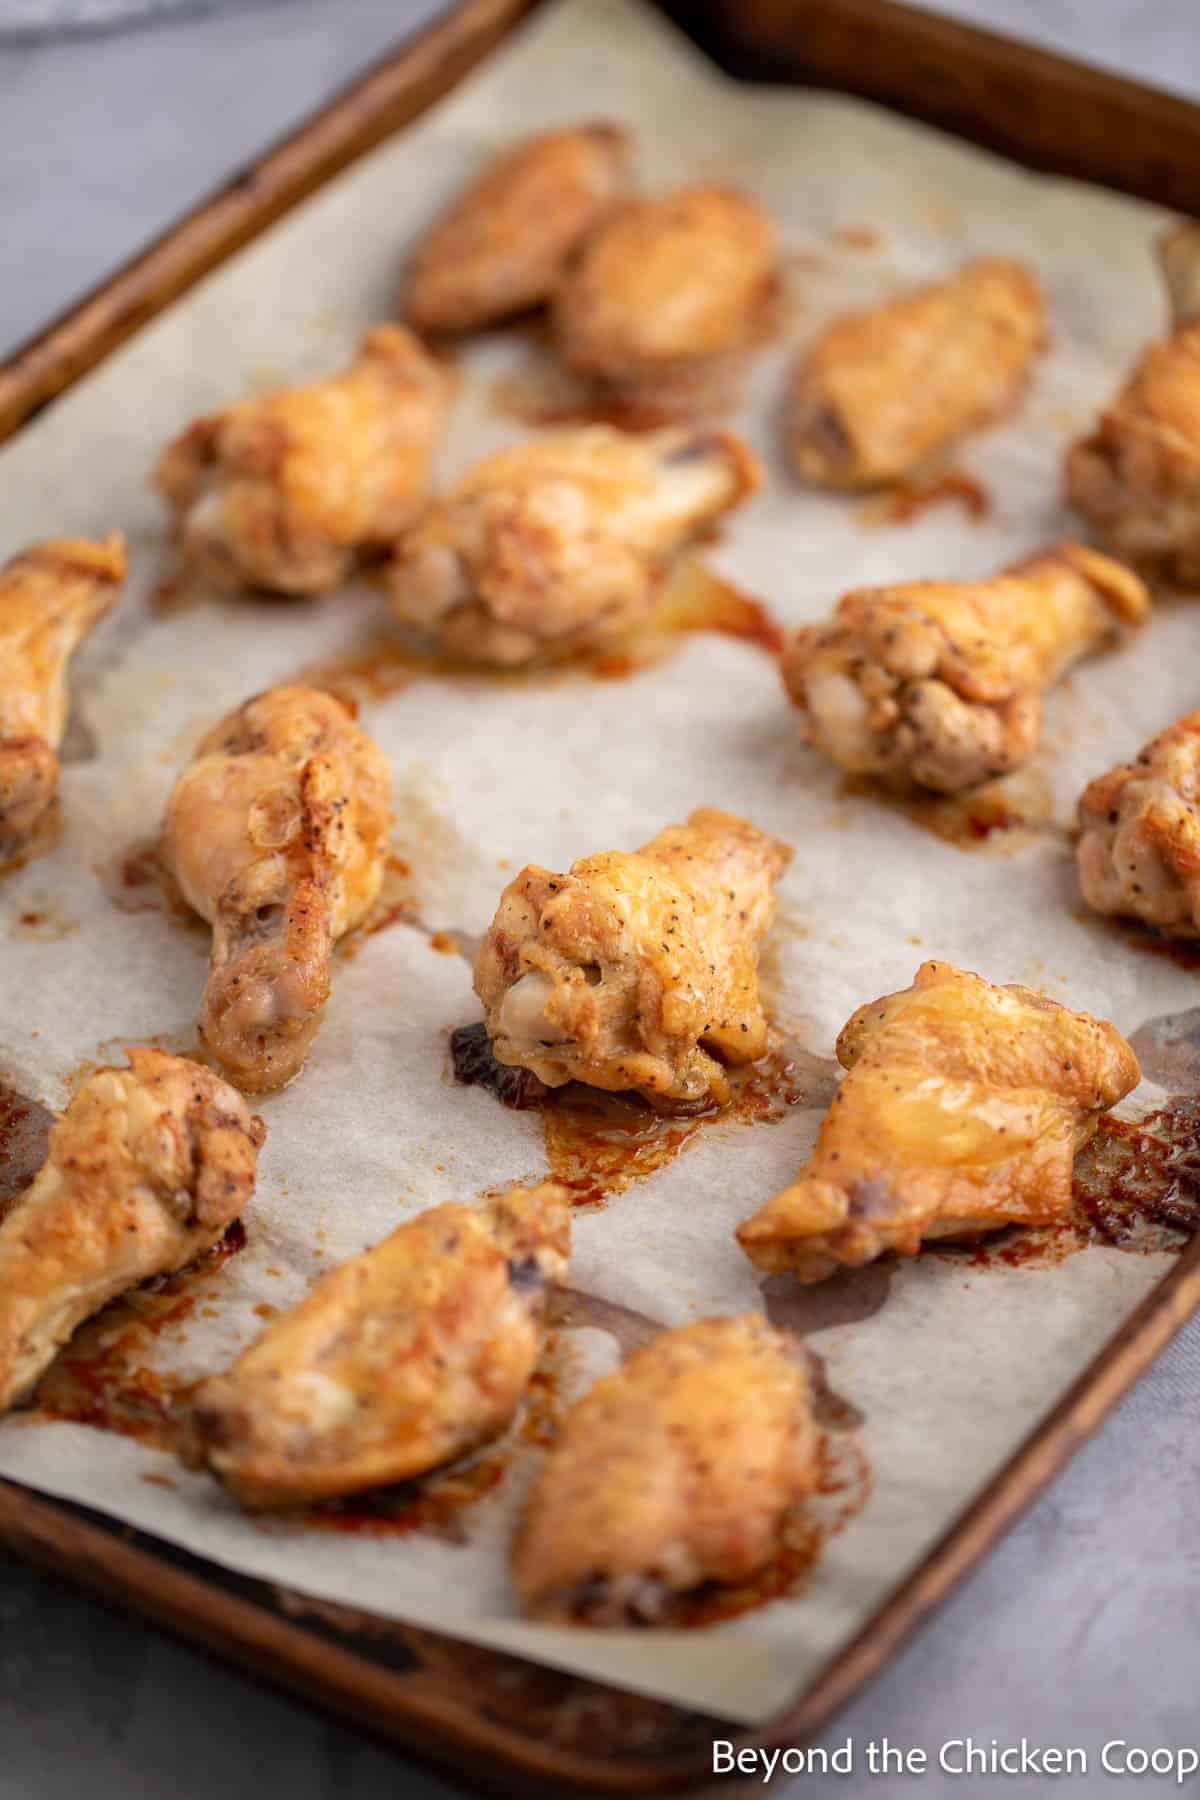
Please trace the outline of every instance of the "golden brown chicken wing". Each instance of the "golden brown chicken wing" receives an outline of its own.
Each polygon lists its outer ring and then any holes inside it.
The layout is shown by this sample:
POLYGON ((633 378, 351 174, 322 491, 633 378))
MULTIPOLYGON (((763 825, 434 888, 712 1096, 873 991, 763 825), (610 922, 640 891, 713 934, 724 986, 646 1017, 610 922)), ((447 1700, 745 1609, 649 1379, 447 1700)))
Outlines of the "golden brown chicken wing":
POLYGON ((473 331, 551 299, 571 253, 624 187, 630 146, 628 134, 619 126, 602 122, 560 129, 529 138, 492 162, 434 225, 417 250, 403 299, 404 314, 418 331, 473 331))
POLYGON ((738 1240, 751 1261, 767 1271, 792 1271, 803 1283, 821 1280, 839 1266, 857 1267, 888 1250, 913 1255, 924 1238, 973 1235, 1017 1222, 1043 1224, 1064 1217, 1071 1204, 1073 1159, 1095 1130, 1099 1115, 1129 1092, 1140 1078, 1135 1054, 1113 1025, 1068 1009, 1019 985, 997 986, 945 963, 925 962, 910 988, 861 1007, 846 1024, 837 1043, 837 1058, 849 1072, 822 1122, 814 1151, 793 1182, 738 1228, 738 1240))
POLYGON ((507 1427, 534 1370, 542 1343, 546 1285, 565 1277, 569 1247, 569 1200, 565 1188, 547 1182, 534 1189, 516 1188, 480 1208, 442 1204, 405 1223, 375 1248, 325 1275, 301 1303, 271 1325, 226 1374, 208 1380, 198 1389, 182 1453, 192 1467, 208 1466, 248 1507, 290 1507, 410 1479, 475 1448, 507 1427))
POLYGON ((615 207, 587 239, 561 285, 555 308, 555 332, 565 366, 619 397, 669 409, 717 402, 768 324, 778 285, 779 243, 773 222, 750 196, 726 186, 696 186, 656 199, 631 199, 615 207))
POLYGON ((992 421, 1015 401, 1045 338, 1045 305, 1036 281, 1020 263, 996 259, 974 261, 955 275, 890 303, 838 319, 796 365, 791 378, 786 428, 788 455, 798 475, 820 485, 844 490, 871 486, 900 479, 963 436, 992 421))
POLYGON ((213 925, 213 945, 200 1019, 205 1039, 231 1079, 250 1093, 277 1088, 298 1073, 319 1026, 328 993, 332 944, 362 919, 380 890, 390 818, 390 768, 384 755, 334 696, 306 687, 280 685, 238 706, 199 742, 193 761, 180 775, 168 806, 162 845, 162 862, 189 906, 213 925))
POLYGON ((315 384, 245 401, 194 422, 163 454, 153 480, 175 510, 178 542, 185 562, 223 588, 252 587, 293 595, 323 593, 345 580, 359 554, 384 546, 418 514, 426 496, 430 459, 442 432, 450 396, 449 378, 411 333, 398 326, 380 325, 364 335, 356 363, 343 374, 315 384))
POLYGON ((59 778, 58 748, 65 728, 67 709, 66 670, 71 654, 116 603, 126 571, 125 540, 116 532, 101 541, 54 539, 29 547, 0 570, 0 867, 23 856, 54 804, 59 778))
POLYGON ((578 860, 566 876, 528 865, 506 888, 475 964, 475 990, 483 1002, 494 1054, 500 1062, 529 1069, 551 1088, 576 1080, 607 1090, 637 1090, 660 1103, 722 1102, 729 1092, 723 1065, 756 1060, 766 1049, 767 1025, 758 994, 756 958, 774 914, 773 884, 791 860, 791 849, 732 814, 701 808, 683 825, 667 827, 636 853, 607 852, 578 860))
POLYGON ((1133 916, 1176 937, 1200 937, 1200 712, 1200 708, 1179 719, 1145 746, 1134 762, 1118 765, 1090 782, 1080 799, 1077 865, 1083 898, 1099 913, 1133 916))
POLYGON ((1145 619, 1150 599, 1141 580, 1111 558, 1066 541, 992 579, 979 582, 923 582, 855 591, 843 597, 829 623, 801 628, 785 653, 782 670, 788 694, 803 714, 806 739, 847 770, 948 793, 962 791, 1014 770, 1032 755, 1040 737, 1041 695, 1074 664, 1145 619))
POLYGON ((539 1617, 614 1627, 662 1620, 671 1599, 708 1582, 744 1582, 776 1552, 786 1515, 816 1484, 819 1435, 813 1419, 805 1354, 799 1341, 754 1314, 707 1320, 665 1332, 590 1390, 569 1414, 533 1488, 513 1549, 513 1579, 525 1608, 539 1617))
POLYGON ((668 557, 722 515, 739 505, 762 483, 762 470, 750 449, 730 432, 670 430, 639 436, 599 426, 558 432, 491 455, 475 466, 400 540, 387 576, 394 612, 401 621, 430 631, 456 657, 500 665, 514 665, 541 655, 577 652, 628 630, 651 610, 668 557))
POLYGON ((204 1066, 154 1049, 131 1049, 128 1069, 102 1068, 85 1081, 50 1133, 48 1157, 40 1172, 0 1225, 0 1411, 29 1393, 58 1350, 83 1321, 136 1283, 183 1268, 216 1243, 251 1198, 265 1127, 235 1091, 204 1066))
POLYGON ((1095 527, 1104 545, 1149 576, 1187 589, 1200 583, 1200 225, 1190 224, 1169 235, 1160 249, 1175 321, 1170 338, 1147 349, 1091 434, 1069 447, 1064 464, 1067 501, 1095 527))

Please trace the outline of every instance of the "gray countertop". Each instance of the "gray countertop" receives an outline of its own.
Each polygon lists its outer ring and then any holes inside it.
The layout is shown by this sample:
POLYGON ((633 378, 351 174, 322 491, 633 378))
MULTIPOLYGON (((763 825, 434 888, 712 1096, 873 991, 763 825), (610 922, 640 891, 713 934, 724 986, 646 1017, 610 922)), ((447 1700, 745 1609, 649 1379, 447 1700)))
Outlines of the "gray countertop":
MULTIPOLYGON (((1067 1783, 1084 1797, 1101 1792, 1100 1746, 1118 1738, 1150 1750, 1200 1744, 1200 1323, 1185 1332, 1097 1438, 928 1627, 827 1735, 830 1746, 853 1740, 858 1768, 848 1777, 771 1782, 773 1792, 867 1796, 904 1790, 928 1796, 1044 1794, 1049 1775, 957 1776, 937 1770, 939 1747, 953 1740, 1085 1750, 1091 1772, 1067 1783), (884 1739, 929 1753, 925 1776, 871 1778, 864 1769, 867 1743, 884 1739)), ((5 220, 0 347, 13 345, 439 7, 422 0, 279 0, 234 13, 180 19, 127 34, 37 44, 4 42, 0 4, 0 215, 5 220)), ((374 1800, 399 1793, 433 1799, 451 1788, 388 1750, 5 1558, 0 1561, 0 1800, 45 1800, 172 1795, 178 1800, 255 1800, 266 1791, 298 1800, 374 1800)), ((1193 93, 1200 92, 1200 36, 1192 0, 947 0, 941 6, 1193 93)), ((1134 1795, 1178 1790, 1167 1775, 1128 1783, 1134 1795)))

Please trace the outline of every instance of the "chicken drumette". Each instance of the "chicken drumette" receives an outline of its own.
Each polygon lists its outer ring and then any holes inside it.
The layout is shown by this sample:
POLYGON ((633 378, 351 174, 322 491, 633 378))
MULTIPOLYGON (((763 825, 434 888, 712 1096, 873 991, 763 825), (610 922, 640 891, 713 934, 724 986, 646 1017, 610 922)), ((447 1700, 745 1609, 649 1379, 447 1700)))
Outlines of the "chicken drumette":
POLYGON ((328 990, 333 942, 362 920, 380 890, 390 818, 390 769, 386 758, 338 700, 324 692, 294 685, 270 689, 233 710, 199 742, 193 761, 179 777, 167 809, 161 859, 185 901, 213 926, 212 952, 200 1018, 203 1035, 229 1077, 248 1092, 277 1088, 298 1072, 318 1029, 328 990))
POLYGON ((387 575, 394 613, 400 620, 432 632, 452 655, 504 666, 583 649, 628 630, 651 611, 667 558, 760 486, 763 472, 752 452, 731 432, 667 430, 641 437, 598 426, 559 432, 492 455, 471 469, 400 541, 387 575))
POLYGON ((1070 1010, 1019 985, 997 986, 948 964, 927 962, 918 971, 912 987, 863 1006, 849 1019, 837 1042, 837 1058, 849 1072, 822 1122, 814 1150, 795 1180, 742 1225, 736 1236, 751 1261, 767 1271, 792 1271, 803 1283, 821 1280, 839 1266, 857 1267, 888 1250, 913 1255, 924 1238, 971 1236, 1015 1223, 1046 1224, 1062 1218, 1071 1206, 1073 1157, 1095 1130, 1100 1114, 1130 1092, 1140 1077, 1134 1053, 1112 1024, 1070 1010))
POLYGON ((429 332, 474 330, 551 299, 570 255, 624 186, 630 145, 627 133, 612 123, 592 123, 533 136, 492 162, 435 224, 417 249, 403 300, 404 314, 416 329, 429 332))
POLYGON ((770 320, 778 284, 779 244, 772 220, 750 196, 726 186, 694 186, 657 199, 631 199, 616 206, 586 240, 559 288, 554 317, 557 341, 565 366, 620 399, 668 410, 711 404, 721 399, 748 352, 760 341, 770 320))
POLYGON ((564 1188, 549 1182, 534 1189, 515 1188, 481 1208, 442 1204, 407 1222, 376 1247, 323 1277, 305 1300, 269 1327, 226 1374, 205 1381, 196 1394, 182 1453, 192 1467, 208 1466, 248 1507, 267 1508, 314 1502, 416 1477, 479 1446, 506 1428, 530 1379, 542 1345, 546 1286, 565 1277, 569 1247, 569 1200, 564 1188))
POLYGON ((1064 462, 1067 501, 1092 523, 1106 546, 1152 577, 1187 589, 1200 585, 1200 225, 1189 224, 1170 234, 1160 249, 1175 323, 1170 338, 1147 349, 1091 434, 1071 446, 1064 462))
POLYGON ((125 544, 121 535, 113 533, 100 542, 78 539, 53 539, 31 546, 0 570, 0 868, 23 855, 54 804, 59 780, 58 748, 64 732, 67 710, 66 670, 71 654, 115 604, 126 572, 125 544))
POLYGON ((153 481, 176 511, 178 540, 184 561, 223 588, 259 588, 292 595, 325 593, 350 574, 357 556, 384 546, 418 514, 425 499, 430 459, 442 432, 450 395, 449 378, 409 331, 383 324, 365 334, 355 364, 343 374, 311 385, 245 401, 194 422, 162 455, 153 481))
POLYGON ((682 826, 669 826, 636 853, 606 852, 577 861, 567 876, 529 865, 507 886, 475 963, 475 988, 483 1003, 494 1054, 501 1063, 527 1068, 551 1088, 576 1080, 608 1090, 636 1090, 664 1105, 723 1101, 729 1092, 723 1064, 745 1064, 764 1054, 768 1033, 757 984, 757 953, 774 913, 773 884, 791 859, 791 849, 734 815, 701 808, 682 826))
POLYGON ((1041 732, 1041 697, 1072 665, 1143 621, 1151 604, 1143 583, 1120 563, 1077 544, 1066 542, 992 579, 976 582, 923 582, 855 591, 843 597, 829 623, 801 628, 784 655, 783 676, 791 700, 803 713, 807 740, 852 773, 878 775, 897 785, 915 784, 946 793, 960 792, 1012 771, 1033 755, 1041 732))
POLYGON ((1200 937, 1200 708, 1182 717, 1146 745, 1133 763, 1120 764, 1093 780, 1082 793, 1079 805, 1078 873, 1084 900, 1100 913, 1129 915, 1175 937, 1200 937))
POLYGON ((997 417, 1014 401, 1045 338, 1045 308, 1037 282, 1020 263, 987 258, 968 265, 956 275, 887 304, 838 319, 797 364, 791 378, 786 428, 788 453, 795 470, 807 480, 833 488, 851 489, 886 483, 909 474, 953 442, 997 417))
POLYGON ((50 1133, 48 1157, 39 1174, 0 1225, 0 1411, 29 1393, 61 1346, 84 1320, 140 1281, 177 1271, 214 1245, 250 1199, 265 1128, 236 1092, 204 1066, 157 1050, 131 1049, 128 1069, 105 1068, 88 1077, 50 1133))
POLYGON ((777 1551, 788 1511, 817 1485, 819 1434, 814 1422, 805 1353, 799 1341, 753 1314, 702 1321, 664 1333, 593 1388, 572 1408, 534 1486, 512 1551, 514 1580, 525 1609, 543 1618, 613 1627, 662 1620, 672 1598, 708 1582, 741 1583, 777 1551))

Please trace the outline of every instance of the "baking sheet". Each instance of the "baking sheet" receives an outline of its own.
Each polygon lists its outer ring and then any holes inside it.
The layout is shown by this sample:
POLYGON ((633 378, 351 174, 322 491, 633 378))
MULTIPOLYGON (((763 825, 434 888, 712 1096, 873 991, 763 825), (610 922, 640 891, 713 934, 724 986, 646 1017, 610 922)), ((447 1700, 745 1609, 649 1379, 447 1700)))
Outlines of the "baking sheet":
MULTIPOLYGON (((119 526, 130 535, 133 571, 125 602, 75 662, 76 742, 96 752, 65 767, 63 841, 0 887, 0 1070, 23 1091, 63 1105, 81 1067, 146 1039, 191 1046, 207 940, 169 915, 113 905, 112 863, 156 831, 173 778, 199 732, 241 697, 362 642, 381 627, 382 600, 365 586, 314 604, 216 602, 160 617, 147 598, 164 571, 163 515, 144 478, 161 443, 191 417, 249 389, 336 368, 368 321, 392 311, 406 246, 482 156, 520 132, 579 116, 616 116, 637 129, 642 184, 735 178, 757 193, 784 227, 794 301, 784 338, 757 361, 737 423, 771 465, 771 487, 728 526, 708 561, 789 624, 822 616, 846 587, 903 576, 980 574, 1070 529, 1057 503, 1057 458, 1163 315, 1148 249, 1162 216, 1142 204, 1027 174, 853 100, 729 84, 655 14, 625 0, 559 0, 448 101, 337 180, 146 329, 0 454, 0 544, 119 526), (962 452, 993 503, 980 523, 942 506, 903 526, 867 525, 855 504, 795 488, 777 459, 778 403, 787 356, 833 312, 943 271, 980 250, 1027 257, 1051 294, 1054 339, 1021 413, 962 452)), ((244 1250, 214 1276, 208 1303, 158 1340, 149 1357, 184 1378, 220 1368, 262 1325, 254 1308, 291 1302, 318 1271, 367 1246, 419 1208, 543 1171, 541 1123, 447 1079, 447 1032, 479 1016, 464 958, 430 952, 434 931, 481 932, 512 870, 639 842, 700 803, 732 808, 796 845, 771 960, 778 1013, 818 1058, 860 1001, 907 983, 925 955, 1035 986, 1132 1029, 1191 1005, 1193 979, 1079 916, 1066 828, 1082 782, 1194 703, 1192 610, 1164 607, 1137 645, 1079 671, 1049 702, 1045 749, 1030 780, 1045 796, 1041 829, 1009 854, 963 851, 842 785, 837 771, 803 748, 770 659, 752 645, 709 634, 626 680, 420 681, 362 711, 397 772, 397 851, 412 867, 418 925, 398 923, 339 961, 326 1021, 302 1079, 260 1106, 270 1128, 244 1250)), ((859 1407, 873 1496, 825 1551, 801 1595, 699 1633, 603 1634, 534 1626, 516 1618, 503 1553, 536 1453, 524 1450, 495 1494, 463 1515, 469 1540, 349 1536, 244 1518, 214 1485, 140 1443, 73 1424, 14 1416, 0 1424, 0 1474, 93 1506, 234 1569, 348 1605, 455 1633, 749 1724, 790 1702, 928 1548, 1170 1264, 1092 1247, 1054 1266, 1005 1268, 930 1256, 894 1270, 883 1305, 876 1273, 812 1335, 834 1389, 859 1407)), ((801 1105, 779 1123, 702 1130, 674 1163, 576 1219, 571 1285, 665 1324, 761 1304, 760 1276, 735 1248, 732 1227, 795 1173, 821 1116, 801 1105)), ((523 429, 495 403, 496 382, 530 360, 520 335, 472 345, 441 465, 446 477, 523 429)), ((616 1338, 595 1326, 567 1333, 567 1384, 580 1385, 618 1359, 616 1338)))

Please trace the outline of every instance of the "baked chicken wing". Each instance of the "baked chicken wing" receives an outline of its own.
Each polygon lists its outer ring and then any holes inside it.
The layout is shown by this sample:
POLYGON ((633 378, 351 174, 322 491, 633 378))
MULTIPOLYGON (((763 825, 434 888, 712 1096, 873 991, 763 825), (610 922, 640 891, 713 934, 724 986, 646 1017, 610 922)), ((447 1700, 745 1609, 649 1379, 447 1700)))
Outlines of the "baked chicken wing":
POLYGON ((144 1280, 177 1271, 215 1244, 251 1198, 265 1127, 235 1091, 202 1065, 145 1047, 128 1051, 129 1069, 104 1068, 87 1078, 50 1133, 47 1159, 40 1172, 0 1225, 0 1411, 29 1393, 56 1353, 80 1324, 116 1297, 144 1280))
POLYGON ((726 186, 696 186, 656 199, 630 199, 617 206, 586 240, 559 289, 554 318, 561 358, 571 371, 598 384, 614 396, 668 409, 718 401, 769 322, 778 284, 779 243, 772 221, 750 196, 726 186))
POLYGON ((23 855, 54 804, 59 780, 58 748, 65 728, 68 702, 66 676, 68 661, 77 647, 116 603, 126 570, 125 544, 120 534, 113 533, 100 542, 78 539, 53 539, 31 546, 0 569, 0 868, 23 855))
POLYGON ((636 1090, 663 1104, 722 1102, 729 1093, 724 1064, 744 1064, 764 1054, 768 1027, 758 994, 757 952, 774 914, 773 883, 791 860, 791 849, 732 814, 701 808, 683 825, 669 826, 635 853, 611 851, 578 860, 566 876, 528 865, 506 888, 475 963, 475 988, 484 1005, 493 1051, 499 1062, 529 1069, 551 1088, 576 1080, 607 1090, 636 1090))
POLYGON ((1169 235, 1161 250, 1175 325, 1168 339, 1147 349, 1093 431, 1070 447, 1065 460, 1065 486, 1067 501, 1094 526, 1104 545, 1154 578, 1188 589, 1200 585, 1200 225, 1190 224, 1169 235))
POLYGON ((1179 719, 1145 746, 1133 763, 1120 764, 1093 780, 1085 789, 1079 803, 1078 873, 1084 901, 1100 913, 1132 916, 1175 937, 1200 937, 1200 708, 1179 719))
POLYGON ((777 1551, 787 1512, 816 1485, 820 1437, 813 1418, 805 1354, 799 1341, 754 1314, 706 1320, 664 1333, 591 1389, 572 1409, 534 1484, 513 1550, 514 1583, 527 1611, 544 1618, 612 1627, 661 1620, 673 1598, 709 1582, 737 1583, 753 1575, 777 1551))
POLYGON ((433 227, 417 249, 403 300, 404 315, 418 331, 473 331, 551 299, 570 255, 624 186, 629 153, 628 133, 612 123, 592 123, 533 136, 490 163, 433 227))
POLYGON ((836 1043, 838 1060, 849 1071, 823 1120, 813 1152, 795 1180, 738 1228, 738 1240, 751 1261, 767 1271, 792 1271, 802 1283, 821 1280, 839 1266, 858 1267, 888 1250, 913 1255, 923 1239, 976 1235, 1015 1223, 1046 1224, 1063 1217, 1071 1207, 1073 1158, 1094 1132, 1099 1116, 1136 1086, 1140 1073, 1134 1053, 1113 1025, 1058 1004, 1019 985, 997 986, 943 962, 922 964, 910 988, 863 1006, 851 1017, 836 1043))
POLYGON ((961 792, 1016 769, 1034 753, 1041 733, 1041 695, 1079 661, 1143 621, 1151 604, 1143 583, 1120 563, 1078 544, 1065 542, 996 577, 978 582, 922 582, 854 591, 841 599, 829 623, 801 628, 784 655, 782 676, 793 703, 803 712, 806 740, 852 773, 878 775, 897 785, 913 784, 946 793, 961 792))
POLYGON ((419 513, 426 495, 430 460, 442 432, 450 396, 449 378, 413 335, 399 326, 381 325, 365 334, 355 364, 345 373, 315 384, 248 400, 194 422, 163 454, 153 480, 175 511, 178 543, 185 563, 222 588, 258 588, 289 595, 318 594, 334 589, 351 571, 357 555, 384 546, 419 513))
POLYGON ((192 1467, 208 1466, 249 1508, 275 1508, 319 1501, 409 1479, 469 1452, 506 1428, 532 1375, 542 1344, 546 1286, 565 1277, 570 1243, 567 1190, 548 1182, 534 1189, 517 1188, 479 1208, 446 1203, 419 1214, 370 1251, 323 1276, 305 1300, 271 1325, 228 1371, 198 1388, 181 1452, 192 1467))
POLYGON ((760 486, 763 472, 752 452, 731 432, 670 430, 639 436, 599 426, 556 432, 487 457, 470 471, 400 540, 387 576, 395 616, 435 635, 452 655, 501 666, 583 649, 627 631, 651 610, 667 558, 760 486))
POLYGON ((317 1032, 328 992, 333 943, 362 919, 380 890, 390 819, 390 770, 387 759, 334 696, 306 687, 280 685, 235 708, 199 742, 192 763, 180 774, 168 806, 161 851, 164 866, 188 905, 213 926, 212 953, 199 1022, 206 1041, 230 1078, 250 1093, 277 1088, 297 1074, 317 1032))
POLYGON ((794 469, 806 480, 836 489, 855 489, 891 482, 911 473, 960 438, 995 419, 1016 399, 1045 337, 1045 307, 1037 282, 1020 263, 986 258, 969 264, 955 275, 908 296, 837 320, 798 363, 791 377, 786 425, 787 448, 794 469))

